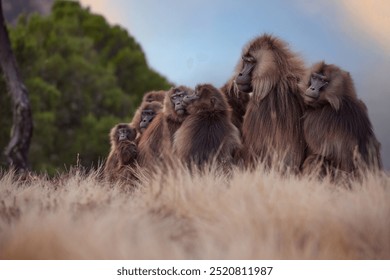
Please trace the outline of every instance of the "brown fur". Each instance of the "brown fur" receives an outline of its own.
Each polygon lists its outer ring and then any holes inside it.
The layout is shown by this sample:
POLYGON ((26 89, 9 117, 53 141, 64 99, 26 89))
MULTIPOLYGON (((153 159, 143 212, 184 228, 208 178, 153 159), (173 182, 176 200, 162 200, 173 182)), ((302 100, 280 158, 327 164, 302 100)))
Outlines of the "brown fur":
POLYGON ((149 103, 155 101, 162 103, 163 103, 164 100, 167 92, 165 91, 152 91, 144 94, 142 102, 145 103, 149 103))
POLYGON ((139 162, 141 166, 145 167, 153 165, 159 161, 163 158, 163 150, 166 145, 166 141, 167 135, 165 135, 166 127, 165 123, 162 121, 163 113, 159 112, 153 120, 148 127, 140 137, 138 146, 140 155, 139 158, 139 162))
POLYGON ((318 164, 322 164, 322 171, 325 169, 334 169, 350 173, 364 166, 372 169, 381 168, 380 145, 375 136, 368 116, 367 109, 363 102, 357 98, 352 79, 349 73, 344 71, 335 65, 331 65, 320 62, 311 67, 306 76, 303 82, 303 90, 305 90, 310 86, 310 79, 312 72, 326 76, 328 83, 326 87, 320 91, 320 95, 318 99, 314 101, 306 98, 304 91, 302 93, 308 106, 304 119, 304 134, 308 147, 308 155, 304 165, 305 174, 309 172, 318 164))
POLYGON ((184 162, 198 165, 202 165, 213 160, 220 162, 231 162, 237 150, 241 149, 241 143, 238 130, 231 122, 230 116, 231 112, 227 101, 224 95, 216 88, 208 84, 197 86, 195 93, 199 98, 188 103, 187 108, 189 115, 175 134, 173 146, 175 154, 184 162))
POLYGON ((158 102, 162 104, 163 104, 166 93, 166 91, 150 91, 152 92, 145 93, 142 100, 141 104, 137 109, 130 124, 131 126, 136 128, 138 133, 142 133, 139 129, 139 124, 141 120, 141 118, 142 108, 148 104, 154 102, 158 102))
POLYGON ((120 123, 111 129, 109 136, 110 137, 111 149, 104 168, 104 173, 105 177, 111 180, 118 179, 121 175, 123 169, 127 166, 134 166, 136 162, 138 155, 138 150, 136 145, 134 141, 136 136, 136 130, 132 128, 129 124, 124 123, 120 123), (127 133, 126 139, 120 140, 118 138, 119 134, 118 133, 119 129, 125 129, 127 133))
POLYGON ((224 94, 232 110, 232 114, 231 116, 232 122, 239 130, 241 132, 243 120, 246 110, 246 108, 250 98, 250 94, 239 91, 235 83, 234 78, 231 78, 221 89, 222 93, 224 94))
POLYGON ((137 138, 136 142, 138 143, 140 138, 143 133, 147 128, 141 129, 140 125, 142 118, 142 111, 145 110, 152 110, 154 111, 156 115, 155 118, 162 112, 163 108, 163 104, 159 102, 155 101, 147 103, 145 103, 138 109, 140 113, 136 113, 140 116, 135 116, 131 124, 130 125, 136 129, 137 133, 137 138))
POLYGON ((185 111, 184 114, 179 115, 175 110, 174 104, 171 98, 173 94, 179 91, 183 91, 187 94, 193 92, 193 90, 184 86, 178 86, 180 87, 175 87, 168 91, 164 100, 164 108, 162 113, 158 114, 140 138, 139 144, 140 156, 140 160, 142 167, 158 161, 165 161, 170 155, 171 147, 173 139, 173 136, 184 120, 188 115, 185 111))
POLYGON ((164 117, 167 124, 167 127, 169 131, 169 135, 172 144, 174 134, 176 132, 183 122, 188 115, 187 111, 184 114, 180 115, 175 111, 174 105, 171 99, 172 94, 178 91, 184 91, 187 95, 193 93, 193 90, 187 87, 183 86, 178 86, 180 87, 173 88, 169 91, 168 92, 164 101, 164 117))
MULTIPOLYGON (((303 115, 303 104, 298 83, 303 78, 304 72, 304 65, 300 58, 289 50, 286 43, 275 37, 266 34, 251 41, 243 50, 243 55, 250 55, 256 59, 256 64, 253 70, 251 83, 253 90, 253 94, 248 104, 244 118, 242 131, 244 147, 247 161, 252 163, 260 160, 270 164, 272 160, 282 160, 282 167, 288 167, 294 171, 298 171, 304 159, 305 145, 303 138, 301 119, 303 115)), ((238 70, 242 67, 241 62, 237 65, 238 70)))

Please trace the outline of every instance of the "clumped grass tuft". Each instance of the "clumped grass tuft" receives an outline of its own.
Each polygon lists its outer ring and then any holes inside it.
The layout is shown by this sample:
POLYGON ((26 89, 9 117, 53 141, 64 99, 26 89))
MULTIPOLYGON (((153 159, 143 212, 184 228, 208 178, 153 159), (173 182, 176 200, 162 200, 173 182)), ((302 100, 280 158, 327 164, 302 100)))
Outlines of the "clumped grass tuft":
POLYGON ((251 171, 235 168, 227 174, 212 166, 200 172, 178 166, 158 171, 154 175, 140 176, 141 180, 136 184, 122 182, 110 183, 101 179, 98 171, 81 172, 79 167, 55 178, 40 176, 19 179, 11 172, 1 172, 0 187, 0 259, 390 259, 390 177, 385 173, 369 173, 346 186, 325 178, 321 180, 280 173, 275 170, 264 170, 261 166, 251 171))

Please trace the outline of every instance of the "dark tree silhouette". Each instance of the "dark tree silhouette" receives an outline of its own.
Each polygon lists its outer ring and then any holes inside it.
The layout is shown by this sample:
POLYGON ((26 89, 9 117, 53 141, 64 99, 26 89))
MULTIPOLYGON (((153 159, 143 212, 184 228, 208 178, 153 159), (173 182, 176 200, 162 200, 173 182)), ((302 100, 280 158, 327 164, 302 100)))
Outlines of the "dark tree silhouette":
POLYGON ((12 167, 17 171, 26 171, 29 169, 28 164, 28 154, 33 128, 31 109, 27 90, 23 83, 22 79, 17 66, 16 60, 13 54, 8 33, 3 14, 2 2, 0 0, 0 63, 10 95, 11 95, 13 112, 13 122, 10 141, 5 150, 5 155, 11 167, 12 167))

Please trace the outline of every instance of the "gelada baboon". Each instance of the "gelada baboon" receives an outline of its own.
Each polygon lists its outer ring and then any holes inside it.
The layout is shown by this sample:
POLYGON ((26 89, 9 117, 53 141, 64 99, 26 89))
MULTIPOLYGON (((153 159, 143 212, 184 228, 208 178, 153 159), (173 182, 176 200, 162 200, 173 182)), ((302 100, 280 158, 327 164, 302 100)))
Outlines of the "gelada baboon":
POLYGON ((226 98, 232 110, 232 116, 231 114, 232 123, 239 129, 240 133, 242 129, 243 118, 245 114, 247 105, 249 101, 250 97, 250 93, 239 90, 235 80, 235 76, 226 83, 221 89, 222 93, 226 96, 226 98))
POLYGON ((150 102, 148 103, 155 101, 162 103, 164 102, 165 96, 167 92, 165 91, 152 91, 144 94, 142 102, 150 102))
POLYGON ((137 143, 140 137, 140 136, 146 129, 157 115, 163 110, 163 104, 159 102, 155 101, 144 103, 143 103, 137 112, 138 115, 134 117, 131 126, 135 128, 138 134, 137 143))
POLYGON ((280 164, 284 171, 286 167, 294 172, 298 172, 304 159, 305 147, 302 127, 303 103, 298 82, 304 77, 304 64, 298 56, 289 50, 288 45, 278 38, 266 34, 253 40, 244 48, 242 58, 238 65, 239 73, 235 81, 240 91, 253 93, 249 101, 243 122, 242 132, 245 156, 248 163, 254 164, 259 160, 264 162, 268 166, 273 163, 280 164))
POLYGON ((111 179, 116 179, 120 177, 122 169, 126 166, 134 166, 136 162, 138 154, 138 150, 136 145, 134 141, 136 137, 136 130, 132 128, 129 124, 124 123, 120 123, 111 129, 109 136, 110 138, 111 149, 104 168, 104 174, 106 178, 111 179))
POLYGON ((132 127, 136 128, 138 133, 141 133, 139 126, 139 125, 141 121, 142 108, 143 108, 148 104, 153 102, 157 102, 163 104, 166 93, 166 91, 150 91, 152 92, 145 93, 142 100, 141 104, 137 109, 130 124, 132 127))
POLYGON ((352 79, 349 73, 334 65, 319 62, 311 67, 303 82, 303 90, 302 95, 307 108, 304 118, 304 134, 308 149, 308 155, 303 166, 305 174, 315 169, 318 164, 323 165, 317 171, 323 172, 323 169, 334 169, 344 171, 350 173, 362 167, 372 169, 381 168, 380 145, 375 136, 368 115, 366 107, 362 101, 357 98, 352 79))
POLYGON ((161 110, 151 122, 139 138, 138 142, 139 154, 139 162, 142 167, 149 167, 160 161, 163 156, 164 149, 167 145, 167 141, 168 135, 164 133, 166 129, 166 126, 162 119, 163 112, 161 110))
POLYGON ((237 151, 241 149, 241 144, 239 131, 232 123, 230 117, 230 108, 225 97, 221 91, 209 84, 197 85, 194 94, 185 96, 184 99, 189 116, 185 119, 182 125, 177 131, 174 137, 173 149, 175 154, 184 162, 200 166, 204 164, 215 160, 221 163, 231 163, 237 151))
POLYGON ((193 89, 183 86, 177 86, 179 87, 174 87, 167 93, 164 104, 164 117, 168 128, 171 141, 172 143, 174 134, 181 125, 185 119, 188 115, 185 104, 183 101, 184 97, 193 93, 193 89))
POLYGON ((149 165, 151 162, 155 162, 160 160, 164 161, 169 157, 174 134, 188 115, 183 101, 183 97, 193 92, 193 90, 184 86, 172 87, 166 94, 164 102, 164 108, 162 113, 157 115, 155 119, 152 123, 146 130, 140 138, 139 142, 140 160, 142 166, 149 165))

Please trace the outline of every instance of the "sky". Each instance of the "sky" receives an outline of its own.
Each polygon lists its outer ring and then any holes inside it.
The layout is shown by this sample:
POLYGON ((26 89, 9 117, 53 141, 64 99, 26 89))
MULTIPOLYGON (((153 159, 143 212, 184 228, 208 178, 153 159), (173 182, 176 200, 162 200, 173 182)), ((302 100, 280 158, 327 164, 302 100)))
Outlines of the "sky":
POLYGON ((261 0, 162 0, 79 0, 85 6, 89 6, 92 12, 103 15, 110 23, 122 26, 140 43, 145 53, 149 66, 167 78, 174 84, 192 86, 201 83, 211 83, 218 87, 223 85, 233 74, 235 66, 240 59, 243 46, 250 40, 265 33, 275 35, 288 43, 291 49, 301 55, 308 66, 320 60, 337 65, 351 73, 359 98, 366 103, 375 132, 382 145, 382 157, 386 170, 390 169, 390 0, 275 0, 271 1, 261 0))

